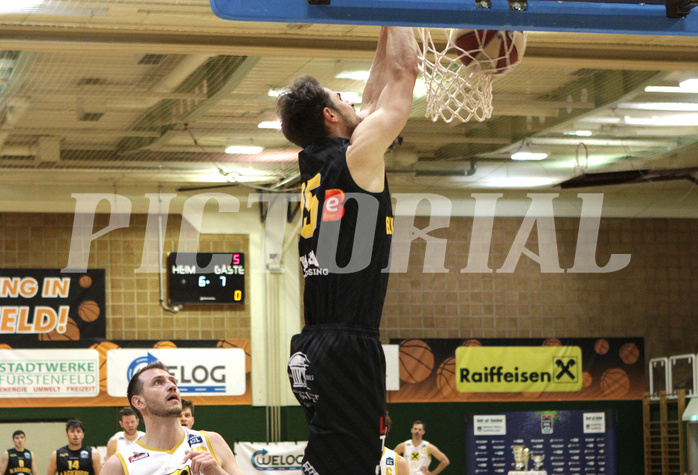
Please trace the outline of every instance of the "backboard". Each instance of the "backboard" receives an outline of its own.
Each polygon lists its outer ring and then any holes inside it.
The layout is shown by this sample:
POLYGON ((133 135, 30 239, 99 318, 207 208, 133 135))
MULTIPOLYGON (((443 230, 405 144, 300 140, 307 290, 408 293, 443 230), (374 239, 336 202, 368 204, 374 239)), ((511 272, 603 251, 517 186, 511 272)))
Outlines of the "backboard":
POLYGON ((698 36, 698 12, 691 14, 692 3, 697 0, 615 0, 611 2, 598 0, 576 1, 539 0, 210 0, 213 12, 221 18, 238 21, 343 24, 521 30, 526 31, 549 31, 683 36, 698 36))

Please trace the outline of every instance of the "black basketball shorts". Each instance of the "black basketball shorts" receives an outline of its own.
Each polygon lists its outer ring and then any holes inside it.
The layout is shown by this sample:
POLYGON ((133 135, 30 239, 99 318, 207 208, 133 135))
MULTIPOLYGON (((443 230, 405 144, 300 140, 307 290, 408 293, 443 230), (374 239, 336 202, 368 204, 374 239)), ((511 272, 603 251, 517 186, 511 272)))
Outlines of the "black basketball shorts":
POLYGON ((306 326, 301 333, 292 338, 288 372, 292 390, 303 408, 309 427, 309 439, 302 466, 304 474, 332 475, 336 474, 359 475, 372 475, 380 473, 379 466, 385 436, 384 419, 386 413, 385 358, 377 330, 328 324, 306 326))

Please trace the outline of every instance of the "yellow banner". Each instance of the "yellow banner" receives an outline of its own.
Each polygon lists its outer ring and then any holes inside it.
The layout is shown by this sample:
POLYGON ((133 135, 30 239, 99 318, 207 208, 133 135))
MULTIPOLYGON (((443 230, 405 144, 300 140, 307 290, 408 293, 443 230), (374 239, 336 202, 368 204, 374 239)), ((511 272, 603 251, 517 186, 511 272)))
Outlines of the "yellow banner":
POLYGON ((528 347, 463 347, 456 348, 456 387, 459 392, 561 392, 580 391, 582 387, 582 359, 580 347, 574 346, 528 347))

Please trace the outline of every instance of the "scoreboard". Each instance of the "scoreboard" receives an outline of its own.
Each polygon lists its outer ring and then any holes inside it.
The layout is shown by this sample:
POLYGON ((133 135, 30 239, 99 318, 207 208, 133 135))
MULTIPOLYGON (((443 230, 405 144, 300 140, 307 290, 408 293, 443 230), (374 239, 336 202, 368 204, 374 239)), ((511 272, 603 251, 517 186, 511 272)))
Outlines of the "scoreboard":
POLYGON ((170 253, 167 260, 168 288, 170 301, 174 303, 245 303, 245 258, 244 253, 212 253, 170 253))

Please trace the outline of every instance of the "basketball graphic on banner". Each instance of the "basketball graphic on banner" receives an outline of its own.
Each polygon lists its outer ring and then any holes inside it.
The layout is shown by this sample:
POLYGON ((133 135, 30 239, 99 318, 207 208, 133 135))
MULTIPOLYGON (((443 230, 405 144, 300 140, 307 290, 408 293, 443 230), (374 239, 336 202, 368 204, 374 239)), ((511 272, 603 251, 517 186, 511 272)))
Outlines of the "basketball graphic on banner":
POLYGON ((80 330, 76 322, 72 318, 68 318, 67 321, 65 332, 59 334, 58 330, 54 330, 48 333, 39 334, 39 341, 75 341, 80 340, 80 330))
POLYGON ((106 391, 107 387, 107 368, 106 355, 109 350, 114 349, 118 349, 121 347, 114 343, 108 341, 104 341, 90 346, 91 349, 96 349, 99 354, 99 361, 100 365, 99 369, 100 379, 100 391, 106 391))
POLYGON ((245 372, 249 373, 251 369, 251 359, 250 340, 219 340, 216 345, 217 347, 222 348, 240 348, 244 350, 245 354, 245 372))
POLYGON ((457 395, 459 394, 456 388, 455 369, 456 368, 455 361, 455 357, 450 357, 443 361, 439 366, 437 370, 436 377, 437 386, 443 395, 447 397, 457 395))
POLYGON ((81 303, 78 308, 78 313, 81 319, 87 322, 93 322, 99 317, 100 313, 100 309, 97 303, 93 301, 88 300, 81 303))
POLYGON ((92 284, 92 278, 88 275, 84 275, 79 279, 79 283, 82 288, 89 288, 92 284))
POLYGON ((480 341, 476 339, 469 339, 465 341, 464 341, 462 345, 460 346, 473 347, 481 347, 482 345, 480 341))
POLYGON ((617 368, 612 368, 605 371, 602 376, 600 382, 601 391, 604 397, 615 398, 619 398, 623 396, 628 392, 630 385, 630 381, 627 374, 623 369, 617 368))
POLYGON ((546 339, 542 344, 542 346, 562 346, 562 344, 560 340, 556 338, 548 338, 550 339, 546 339))
POLYGON ((633 343, 626 343, 621 346, 619 352, 619 356, 624 364, 634 364, 638 359, 640 355, 640 352, 637 346, 633 343))
POLYGON ((409 383, 418 383, 423 381, 429 377, 432 372, 434 365, 434 356, 429 345, 425 342, 421 340, 404 340, 400 345, 399 355, 400 363, 400 380, 409 383))
POLYGON ((595 352, 600 355, 604 355, 608 352, 609 348, 609 344, 607 340, 603 339, 598 339, 595 343, 594 348, 595 352))
POLYGON ((153 348, 162 349, 172 349, 177 348, 177 345, 171 341, 157 341, 153 346, 153 348))
POLYGON ((584 371, 582 375, 582 388, 586 388, 592 385, 593 379, 592 375, 588 372, 584 371))

